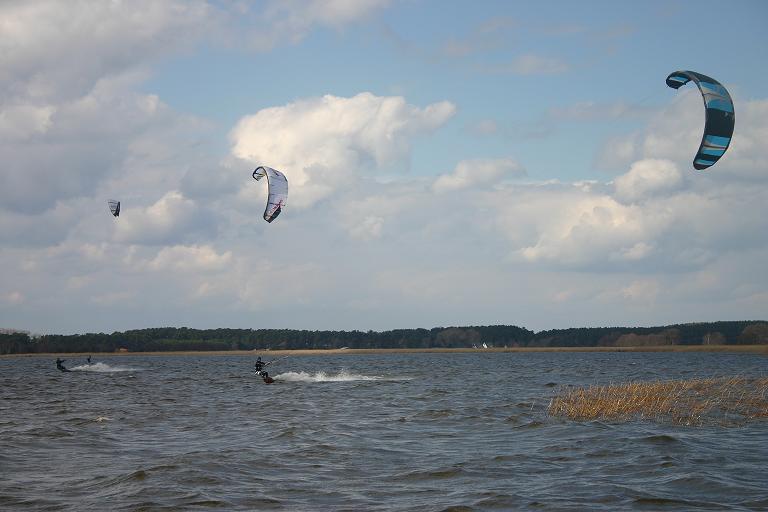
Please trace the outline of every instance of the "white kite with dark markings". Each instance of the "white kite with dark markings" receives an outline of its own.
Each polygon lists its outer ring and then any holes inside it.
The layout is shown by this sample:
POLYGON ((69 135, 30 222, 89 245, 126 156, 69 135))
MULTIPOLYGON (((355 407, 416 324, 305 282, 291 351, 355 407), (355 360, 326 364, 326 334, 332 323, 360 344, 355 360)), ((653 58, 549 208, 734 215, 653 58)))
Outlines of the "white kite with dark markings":
POLYGON ((259 180, 266 177, 268 184, 268 199, 265 211, 263 216, 264 220, 270 223, 280 214, 287 201, 288 191, 288 184, 287 179, 284 174, 279 171, 269 167, 259 166, 254 170, 252 175, 254 179, 259 180))
POLYGON ((111 200, 108 200, 108 205, 111 213, 114 217, 118 217, 120 213, 120 209, 121 205, 120 201, 113 200, 109 199, 111 200))

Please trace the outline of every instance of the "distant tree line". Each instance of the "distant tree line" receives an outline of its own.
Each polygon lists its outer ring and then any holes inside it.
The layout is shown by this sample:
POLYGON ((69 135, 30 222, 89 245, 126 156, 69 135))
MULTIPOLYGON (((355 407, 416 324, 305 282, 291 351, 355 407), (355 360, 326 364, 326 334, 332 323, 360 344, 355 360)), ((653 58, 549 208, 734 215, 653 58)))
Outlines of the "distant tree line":
POLYGON ((447 348, 518 347, 615 347, 675 345, 728 344, 768 344, 768 321, 724 321, 718 322, 672 325, 660 327, 611 327, 558 329, 536 332, 521 327, 506 325, 458 327, 437 327, 430 329, 399 329, 387 331, 318 331, 283 329, 198 329, 168 327, 131 330, 123 332, 32 336, 25 332, 0 332, 0 354, 97 352, 186 351, 271 350, 361 348, 447 348))

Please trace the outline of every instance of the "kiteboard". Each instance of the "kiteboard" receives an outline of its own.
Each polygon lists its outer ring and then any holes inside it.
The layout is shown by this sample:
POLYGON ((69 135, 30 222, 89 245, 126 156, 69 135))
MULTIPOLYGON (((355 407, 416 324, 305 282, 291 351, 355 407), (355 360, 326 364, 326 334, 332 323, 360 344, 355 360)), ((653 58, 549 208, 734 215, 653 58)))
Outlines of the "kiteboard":
POLYGON ((256 372, 256 376, 260 377, 266 384, 270 384, 274 382, 274 379, 267 374, 266 377, 264 373, 260 372, 256 372))

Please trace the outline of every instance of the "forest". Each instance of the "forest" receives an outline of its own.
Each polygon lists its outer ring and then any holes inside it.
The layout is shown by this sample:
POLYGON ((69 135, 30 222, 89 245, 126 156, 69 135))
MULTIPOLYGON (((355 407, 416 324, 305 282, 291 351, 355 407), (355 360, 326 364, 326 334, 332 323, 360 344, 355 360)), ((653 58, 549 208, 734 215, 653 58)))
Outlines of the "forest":
POLYGON ((171 327, 151 328, 105 333, 31 335, 26 332, 5 330, 0 335, 0 354, 111 352, 267 350, 320 349, 463 348, 522 347, 630 347, 676 345, 768 344, 768 321, 720 321, 652 327, 589 327, 547 330, 536 332, 512 325, 419 328, 382 331, 320 331, 285 329, 193 329, 185 327, 171 327))

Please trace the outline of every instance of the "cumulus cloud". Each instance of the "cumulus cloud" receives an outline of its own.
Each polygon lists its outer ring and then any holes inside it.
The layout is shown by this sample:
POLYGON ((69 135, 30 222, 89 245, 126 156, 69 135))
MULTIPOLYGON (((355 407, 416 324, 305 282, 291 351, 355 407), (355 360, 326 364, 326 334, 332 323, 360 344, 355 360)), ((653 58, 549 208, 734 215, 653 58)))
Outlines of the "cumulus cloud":
POLYGON ((186 198, 178 191, 170 191, 149 207, 142 209, 126 210, 122 212, 115 233, 115 239, 121 243, 142 244, 172 244, 185 241, 194 236, 212 236, 216 229, 216 223, 212 213, 207 211, 191 200, 186 198))
POLYGON ((652 157, 669 159, 675 161, 687 160, 691 162, 699 146, 704 128, 705 112, 698 90, 687 90, 673 103, 673 108, 662 111, 652 119, 642 141, 642 147, 638 148, 640 157, 648 158, 652 157))
POLYGON ((363 240, 368 240, 381 237, 384 222, 384 218, 379 216, 371 215, 367 215, 351 226, 349 231, 351 236, 363 240))
POLYGON ((626 135, 609 139, 605 144, 598 159, 603 167, 615 169, 628 166, 635 161, 650 158, 669 160, 689 168, 701 140, 704 124, 704 108, 698 91, 686 90, 679 93, 669 108, 663 109, 652 116, 648 124, 638 133, 630 133, 626 135))
POLYGON ((327 95, 321 98, 297 101, 282 107, 267 108, 241 119, 230 135, 235 156, 255 163, 269 165, 283 171, 290 178, 292 207, 307 207, 329 195, 333 190, 344 186, 355 178, 361 169, 368 166, 381 167, 407 157, 413 138, 431 132, 445 123, 455 112, 455 106, 447 101, 432 104, 422 108, 408 104, 403 97, 379 97, 367 92, 348 98, 327 95))
POLYGON ((186 165, 184 174, 180 181, 180 190, 188 198, 204 201, 213 201, 218 198, 227 197, 237 193, 242 186, 243 178, 248 176, 248 172, 252 170, 249 163, 236 158, 225 158, 220 162, 212 162, 200 161, 186 165))
POLYGON ((219 255, 211 245, 193 246, 177 246, 163 247, 156 256, 147 264, 150 269, 158 271, 169 271, 192 272, 197 273, 202 272, 221 271, 232 262, 232 251, 227 251, 219 255))
POLYGON ((44 134, 51 126, 51 116, 55 111, 54 107, 47 105, 43 106, 25 105, 12 105, 0 111, 0 138, 10 141, 22 141, 33 135, 44 134))
POLYGON ((449 174, 442 175, 436 179, 432 187, 435 192, 443 192, 481 186, 486 186, 505 178, 525 175, 525 169, 517 162, 510 158, 501 159, 479 159, 467 160, 459 162, 453 172, 449 174))
POLYGON ((754 134, 763 134, 768 126, 764 115, 765 101, 739 101, 740 119, 731 149, 739 148, 731 157, 730 152, 712 168, 704 172, 691 170, 690 161, 700 141, 703 119, 692 119, 703 115, 700 97, 691 95, 689 99, 681 99, 655 117, 648 130, 631 136, 632 156, 642 157, 626 164, 629 170, 613 179, 613 186, 560 183, 521 185, 498 191, 490 204, 497 209, 497 226, 509 244, 513 259, 563 268, 578 268, 584 271, 690 272, 711 265, 730 250, 748 251, 765 249, 768 242, 766 174, 756 172, 752 165, 763 157, 758 145, 751 140, 754 134), (695 100, 696 113, 686 112, 687 102, 695 100), (642 158, 658 152, 663 158, 642 158))
POLYGON ((0 243, 6 247, 43 247, 56 244, 66 239, 71 227, 77 223, 81 214, 80 209, 70 204, 56 203, 53 207, 41 214, 18 212, 4 209, 0 206, 0 243))
POLYGON ((128 2, 107 2, 80 0, 64 3, 48 0, 0 2, 0 85, 1 97, 25 98, 29 101, 58 101, 80 96, 102 77, 134 68, 154 59, 189 46, 217 22, 216 12, 203 0, 154 2, 147 0, 128 2))
MULTIPOLYGON (((0 2, 0 161, 0 204, 3 210, 17 216, 20 225, 32 222, 39 226, 32 230, 41 233, 51 224, 48 213, 53 210, 76 209, 75 203, 98 192, 105 183, 140 160, 143 173, 127 173, 139 182, 151 174, 145 170, 161 151, 160 147, 178 132, 189 133, 179 125, 195 125, 194 120, 171 112, 156 95, 135 92, 136 88, 147 76, 147 66, 161 58, 191 47, 218 27, 223 19, 220 10, 201 0, 157 2, 139 0, 135 2, 106 2, 79 0, 65 3, 45 0, 0 2)), ((52 222, 61 229, 58 236, 63 238, 75 223, 62 227, 59 214, 52 222)))
POLYGON ((189 300, 194 301, 206 301, 215 300, 219 305, 223 302, 236 311, 254 312, 300 306, 305 303, 323 299, 332 285, 329 273, 317 265, 310 263, 292 263, 273 258, 266 254, 250 255, 243 252, 236 256, 225 253, 220 255, 215 253, 203 255, 207 266, 200 274, 186 268, 189 278, 194 285, 190 289, 189 300))
POLYGON ((765 121, 768 117, 768 100, 736 101, 737 119, 732 142, 725 156, 715 166, 727 165, 727 172, 743 178, 762 180, 766 175, 765 152, 765 142, 768 138, 768 125, 765 121))
POLYGON ((604 170, 614 172, 630 164, 638 158, 638 154, 639 140, 642 138, 640 134, 630 134, 632 135, 611 136, 602 145, 596 158, 596 166, 604 170))
POLYGON ((132 92, 137 77, 130 75, 99 80, 86 95, 59 104, 46 119, 44 129, 25 130, 23 139, 19 136, 0 140, 0 159, 5 163, 0 169, 0 202, 5 209, 21 213, 40 213, 55 207, 57 202, 92 195, 109 178, 121 179, 120 170, 131 170, 132 161, 141 160, 141 171, 126 173, 127 177, 135 180, 140 173, 142 180, 147 177, 146 166, 155 158, 168 161, 163 144, 174 143, 179 134, 186 134, 195 129, 195 120, 171 112, 156 96, 132 92))
POLYGON ((396 226, 400 225, 399 219, 421 202, 418 196, 421 187, 407 183, 379 187, 370 193, 354 197, 346 197, 338 213, 340 222, 350 237, 357 240, 368 241, 380 238, 388 231, 387 226, 392 224, 396 226))
MULTIPOLYGON (((692 162, 701 142, 705 119, 705 112, 699 91, 695 87, 680 91, 670 105, 651 116, 649 123, 640 131, 606 140, 597 159, 601 167, 614 170, 630 165, 636 161, 646 159, 664 159, 675 163, 683 171, 693 171, 692 162)), ((733 139, 727 152, 714 166, 702 173, 714 177, 727 176, 731 179, 761 179, 765 173, 762 152, 758 149, 768 135, 768 127, 764 121, 768 113, 768 100, 747 100, 735 96, 734 101, 736 106, 737 118, 733 139)))
POLYGON ((635 162, 627 173, 619 177, 615 181, 616 196, 620 200, 627 203, 635 202, 650 197, 657 198, 661 195, 677 190, 682 185, 683 179, 681 172, 673 162, 665 160, 648 159, 635 162))
POLYGON ((517 258, 533 263, 545 263, 570 268, 604 266, 635 259, 631 250, 639 241, 643 241, 657 229, 655 218, 646 219, 638 207, 623 205, 608 195, 567 184, 526 187, 516 190, 516 195, 509 192, 495 199, 499 212, 502 231, 512 244, 512 254, 517 258))

